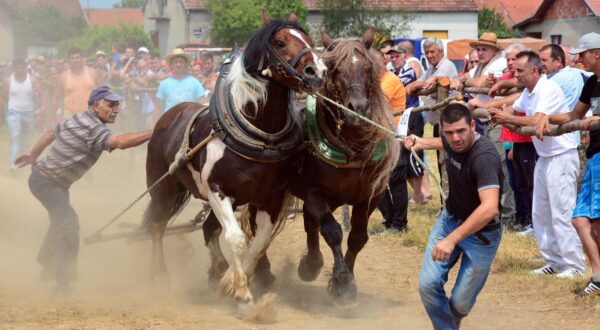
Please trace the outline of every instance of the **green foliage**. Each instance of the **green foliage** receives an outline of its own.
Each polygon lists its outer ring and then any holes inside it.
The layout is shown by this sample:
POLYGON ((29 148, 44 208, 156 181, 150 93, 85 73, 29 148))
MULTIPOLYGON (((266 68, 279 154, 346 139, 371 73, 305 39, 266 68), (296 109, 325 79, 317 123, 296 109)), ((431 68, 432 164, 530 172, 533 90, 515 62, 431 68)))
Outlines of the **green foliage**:
POLYGON ((522 35, 521 31, 516 31, 512 30, 506 26, 503 16, 494 9, 489 9, 484 7, 478 14, 478 34, 480 35, 485 32, 494 32, 498 38, 508 38, 521 37, 522 35))
POLYGON ((319 5, 323 12, 324 16, 323 27, 331 36, 338 37, 361 36, 368 27, 372 27, 377 31, 379 36, 399 36, 406 35, 410 30, 410 24, 414 18, 404 13, 397 11, 392 11, 387 8, 368 8, 364 0, 319 0, 319 5))
POLYGON ((145 4, 146 0, 121 0, 120 3, 116 3, 112 6, 115 8, 141 8, 145 4))
POLYGON ((113 45, 118 45, 123 49, 128 46, 136 49, 142 46, 148 47, 151 53, 157 53, 157 50, 153 49, 150 37, 141 27, 130 25, 123 25, 116 27, 91 27, 85 30, 84 36, 67 40, 59 45, 59 51, 63 56, 69 48, 74 47, 80 48, 86 56, 93 56, 97 50, 102 50, 109 54, 113 45))
POLYGON ((16 20, 15 27, 16 40, 21 47, 25 47, 29 45, 40 44, 56 43, 66 39, 76 37, 82 35, 86 25, 83 17, 74 17, 70 19, 65 19, 56 7, 48 5, 36 6, 18 8, 24 16, 24 20, 16 20))
POLYGON ((230 46, 236 43, 240 46, 244 45, 255 32, 262 27, 261 13, 264 9, 271 19, 286 19, 288 15, 292 12, 296 14, 301 25, 305 22, 307 10, 301 0, 209 0, 208 5, 209 10, 213 19, 213 24, 211 33, 212 43, 217 45, 226 46, 230 46))

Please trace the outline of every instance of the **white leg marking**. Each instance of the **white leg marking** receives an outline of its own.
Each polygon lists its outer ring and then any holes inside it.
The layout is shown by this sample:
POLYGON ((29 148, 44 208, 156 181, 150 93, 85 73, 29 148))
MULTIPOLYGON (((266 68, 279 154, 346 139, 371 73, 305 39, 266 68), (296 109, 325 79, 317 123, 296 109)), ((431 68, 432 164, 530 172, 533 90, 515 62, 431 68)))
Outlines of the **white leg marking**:
POLYGON ((256 225, 257 223, 256 233, 246 254, 243 260, 243 268, 249 279, 254 272, 257 262, 261 258, 268 247, 270 245, 273 225, 271 221, 271 217, 265 211, 258 211, 256 217, 256 225))

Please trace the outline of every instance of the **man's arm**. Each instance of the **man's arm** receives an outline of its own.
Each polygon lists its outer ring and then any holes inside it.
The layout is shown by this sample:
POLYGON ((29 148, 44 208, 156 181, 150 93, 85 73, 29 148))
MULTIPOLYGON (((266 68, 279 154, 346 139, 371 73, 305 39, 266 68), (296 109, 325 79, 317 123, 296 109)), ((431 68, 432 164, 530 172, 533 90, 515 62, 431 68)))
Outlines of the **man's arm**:
POLYGON ((409 150, 413 147, 416 151, 423 150, 443 150, 443 144, 441 138, 437 137, 438 138, 425 138, 419 137, 413 134, 414 135, 407 136, 404 140, 404 144, 405 148, 409 150))
POLYGON ((26 153, 16 158, 15 163, 19 168, 35 163, 35 162, 40 155, 45 149, 48 146, 54 141, 55 137, 54 130, 50 129, 45 132, 36 143, 29 153, 26 153))
POLYGON ((108 145, 109 143, 110 148, 115 149, 125 149, 137 146, 149 140, 152 135, 153 130, 147 130, 147 131, 128 133, 112 136, 109 140, 108 145))
POLYGON ((498 216, 499 212, 498 208, 499 200, 499 188, 491 188, 483 190, 478 193, 481 203, 469 216, 464 222, 446 237, 437 243, 432 252, 432 260, 437 261, 448 260, 450 255, 458 243, 467 237, 477 232, 487 225, 490 221, 498 216))
POLYGON ((421 76, 423 74, 421 66, 418 62, 414 61, 410 63, 412 68, 414 69, 417 81, 421 76))
POLYGON ((478 78, 475 78, 467 79, 464 84, 465 87, 475 87, 479 88, 486 87, 486 77, 482 76, 478 78))
POLYGON ((511 105, 520 97, 521 93, 515 93, 503 98, 499 98, 488 102, 483 102, 476 98, 471 99, 468 103, 470 109, 472 110, 476 108, 483 108, 487 109, 496 108, 501 108, 506 105, 511 105))
POLYGON ((58 105, 60 101, 64 96, 64 80, 65 82, 64 75, 66 73, 62 73, 57 79, 54 85, 54 89, 52 95, 52 100, 49 107, 47 109, 49 112, 49 118, 54 118, 57 123, 63 114, 57 114, 58 105))
MULTIPOLYGON (((550 124, 561 125, 571 121, 583 118, 589 109, 590 105, 580 102, 578 102, 573 110, 569 112, 560 114, 550 115, 546 115, 541 118, 537 125, 536 130, 536 135, 539 139, 543 139, 544 133, 550 132, 550 124)), ((591 121, 595 121, 599 119, 597 116, 592 116, 584 121, 582 129, 587 130, 591 121)))
POLYGON ((499 124, 510 124, 518 126, 536 126, 544 116, 544 113, 538 112, 531 116, 521 116, 515 115, 515 111, 512 106, 505 106, 501 109, 492 108, 488 110, 492 117, 492 121, 499 124))
POLYGON ((8 93, 10 80, 7 78, 2 82, 2 86, 0 90, 0 121, 1 123, 4 117, 5 117, 4 110, 7 106, 8 97, 8 93))

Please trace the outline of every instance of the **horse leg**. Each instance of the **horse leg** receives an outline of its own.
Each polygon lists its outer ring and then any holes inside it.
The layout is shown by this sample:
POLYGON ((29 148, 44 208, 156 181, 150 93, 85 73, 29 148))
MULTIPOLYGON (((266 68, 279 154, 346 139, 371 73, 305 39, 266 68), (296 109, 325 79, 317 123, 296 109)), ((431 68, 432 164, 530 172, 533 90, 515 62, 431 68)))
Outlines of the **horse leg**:
POLYGON ((246 239, 244 234, 237 222, 233 210, 231 198, 223 194, 218 188, 211 189, 208 194, 208 199, 211 207, 222 227, 225 240, 230 247, 232 252, 232 257, 228 269, 222 278, 219 284, 219 291, 225 295, 233 295, 238 302, 245 303, 249 303, 253 301, 252 295, 248 287, 248 280, 242 265, 242 259, 247 249, 246 239))
POLYGON ((357 256, 369 239, 368 232, 368 220, 378 203, 379 198, 374 198, 369 202, 367 201, 354 205, 351 220, 351 229, 348 238, 347 244, 348 248, 345 257, 345 262, 352 273, 354 273, 354 269, 355 261, 357 256))
POLYGON ((319 232, 320 226, 318 222, 307 210, 305 206, 303 206, 304 227, 307 235, 307 252, 302 257, 298 266, 298 274, 301 280, 308 282, 314 281, 317 278, 324 263, 322 254, 320 250, 319 241, 319 232))
POLYGON ((333 272, 329 281, 327 290, 335 305, 341 308, 350 308, 357 304, 357 289, 354 280, 354 276, 344 260, 341 244, 342 244, 343 236, 342 228, 329 211, 322 217, 321 233, 327 243, 333 252, 334 260, 333 272))
POLYGON ((168 213, 164 211, 165 208, 153 198, 145 212, 143 225, 150 233, 152 241, 152 253, 151 272, 150 276, 152 280, 165 279, 167 276, 167 272, 163 249, 163 239, 166 226, 168 222, 168 213))
POLYGON ((212 210, 203 224, 202 228, 204 236, 205 244, 209 250, 209 254, 211 259, 211 263, 208 272, 210 283, 217 283, 221 279, 227 268, 228 264, 222 252, 219 241, 219 237, 222 231, 221 226, 212 210))
POLYGON ((262 292, 270 289, 275 278, 270 271, 270 263, 265 256, 266 251, 270 245, 273 235, 274 222, 278 220, 280 211, 283 203, 283 194, 272 199, 265 209, 261 210, 253 205, 249 205, 250 216, 249 220, 252 227, 254 236, 252 240, 247 253, 243 261, 244 270, 248 278, 251 278, 255 272, 258 263, 261 262, 260 277, 254 279, 259 286, 262 292))

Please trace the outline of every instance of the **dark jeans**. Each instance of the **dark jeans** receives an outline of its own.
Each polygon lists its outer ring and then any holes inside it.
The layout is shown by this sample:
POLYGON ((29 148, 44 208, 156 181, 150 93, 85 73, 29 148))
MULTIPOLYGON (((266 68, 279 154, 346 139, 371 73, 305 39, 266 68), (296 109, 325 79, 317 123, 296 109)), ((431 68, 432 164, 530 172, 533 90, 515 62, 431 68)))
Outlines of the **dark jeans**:
POLYGON ((533 143, 529 142, 523 143, 513 143, 513 159, 515 178, 515 185, 523 203, 523 211, 527 216, 524 218, 516 218, 515 223, 522 226, 531 225, 532 196, 533 196, 534 171, 536 162, 538 157, 533 143))
MULTIPOLYGON (((517 164, 514 159, 509 161, 508 156, 509 150, 506 150, 506 163, 508 174, 509 183, 514 194, 515 204, 515 223, 521 225, 522 219, 531 218, 531 206, 527 207, 532 203, 528 203, 521 194, 521 192, 517 189, 515 173, 517 164)), ((514 157, 514 150, 513 155, 514 157)))
POLYGON ((405 152, 401 151, 400 159, 397 164, 390 177, 389 183, 378 205, 380 211, 385 219, 384 224, 386 228, 390 228, 402 230, 406 230, 407 224, 408 194, 406 176, 407 171, 406 156, 405 152))
POLYGON ((53 272, 57 283, 66 285, 76 278, 77 259, 79 247, 79 220, 77 214, 70 204, 69 199, 69 191, 50 178, 43 175, 34 169, 29 179, 29 186, 32 193, 42 204, 46 209, 49 215, 50 223, 46 235, 39 252, 37 259, 38 263, 43 266, 45 271, 49 271, 53 272))

